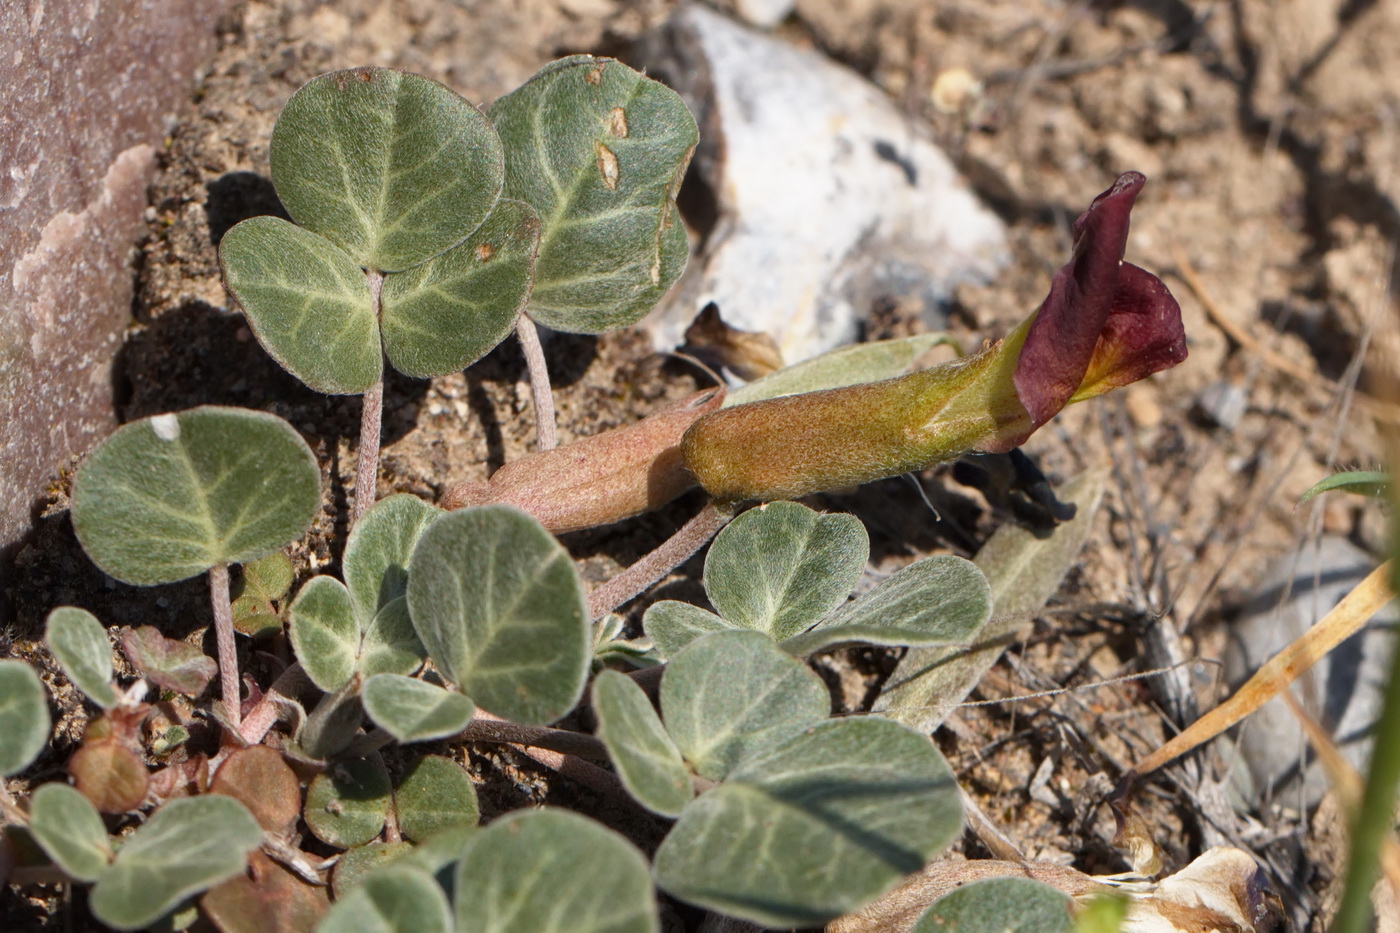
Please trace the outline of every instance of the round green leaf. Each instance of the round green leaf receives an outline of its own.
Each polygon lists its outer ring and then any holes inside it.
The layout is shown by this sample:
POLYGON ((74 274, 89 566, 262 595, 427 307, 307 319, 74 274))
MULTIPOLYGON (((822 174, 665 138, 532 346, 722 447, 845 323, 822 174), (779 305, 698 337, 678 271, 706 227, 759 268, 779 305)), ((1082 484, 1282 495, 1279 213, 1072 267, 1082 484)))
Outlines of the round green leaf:
POLYGON ((355 670, 361 639, 349 593, 339 580, 320 574, 302 586, 289 608, 289 633, 297 658, 315 685, 327 693, 337 691, 349 682, 355 670))
POLYGON ((105 710, 116 705, 118 697, 112 683, 113 671, 112 651, 104 627, 90 612, 76 607, 59 607, 51 612, 47 618, 45 640, 49 648, 74 686, 105 710))
POLYGON ((822 514, 798 504, 784 501, 769 503, 744 513, 724 528, 712 544, 705 562, 705 590, 719 614, 731 623, 784 639, 805 631, 847 598, 859 579, 869 552, 868 536, 860 520, 848 514, 822 514))
POLYGON ((99 879, 112 857, 112 846, 101 816, 93 805, 82 793, 64 783, 46 783, 32 794, 29 829, 34 839, 55 864, 74 879, 90 882, 99 879))
POLYGON ((513 811, 470 838, 458 862, 455 889, 457 933, 653 933, 659 929, 653 885, 645 856, 622 836, 585 817, 560 809, 513 811))
POLYGON ((395 793, 394 804, 400 829, 404 837, 417 843, 444 829, 459 825, 475 826, 480 816, 475 788, 467 772, 451 759, 439 756, 424 756, 411 766, 395 793))
POLYGON ((485 222, 465 242, 412 269, 387 277, 383 288, 381 325, 386 355, 397 371, 419 378, 432 378, 461 370, 483 357, 511 332, 528 299, 541 225, 533 209, 524 202, 502 199, 485 222))
POLYGON ((962 823, 958 790, 947 764, 929 739, 883 719, 828 720, 742 763, 725 782, 690 804, 656 853, 656 882, 667 892, 697 905, 774 927, 810 927, 858 909, 919 868, 958 836, 962 823))
POLYGON ((304 815, 308 827, 322 841, 341 849, 363 845, 374 839, 383 828, 391 801, 391 785, 387 771, 378 760, 356 759, 335 763, 315 778, 308 787, 304 815))
POLYGON ((446 895, 429 873, 411 865, 392 864, 381 867, 366 875, 332 906, 317 928, 318 933, 452 933, 452 916, 446 895))
POLYGON ((675 818, 694 795, 693 784, 680 752, 664 728, 650 700, 640 686, 623 674, 605 670, 595 678, 592 690, 594 708, 598 718, 597 736, 603 741, 623 783, 629 793, 650 810, 664 816, 675 818))
POLYGON ((413 554, 407 597, 413 622, 437 667, 482 707, 513 721, 529 724, 552 723, 573 708, 582 693, 590 661, 591 633, 583 590, 567 551, 534 519, 514 507, 488 506, 455 511, 433 523, 422 535, 413 554))
POLYGON ((309 447, 288 423, 272 414, 235 408, 205 406, 174 414, 157 415, 122 427, 90 456, 76 477, 71 516, 80 543, 97 566, 112 577, 138 586, 175 582, 204 572, 217 563, 249 562, 289 544, 305 533, 321 504, 319 467, 309 447))
POLYGON ((11 659, 0 659, 0 734, 6 738, 0 744, 0 777, 6 777, 27 768, 44 748, 49 738, 50 721, 45 687, 35 671, 27 662, 11 659))
POLYGON ((528 312, 534 319, 558 331, 598 333, 630 325, 646 314, 681 275, 688 257, 688 245, 674 199, 698 139, 696 123, 677 93, 613 60, 579 54, 550 64, 517 90, 497 101, 489 112, 506 146, 506 196, 530 203, 543 219, 543 233, 528 312))
POLYGON ((410 494, 395 494, 373 504, 355 525, 348 538, 343 560, 345 584, 350 594, 361 631, 366 631, 378 613, 385 605, 406 594, 409 563, 414 549, 424 529, 446 512, 410 494))
POLYGON ((474 705, 468 697, 419 680, 391 673, 383 673, 367 678, 362 689, 364 708, 374 722, 400 742, 405 743, 445 738, 461 731, 471 720, 475 711, 474 705))
POLYGON ((696 773, 709 780, 720 780, 746 758, 828 718, 831 700, 824 684, 806 665, 782 651, 769 637, 761 633, 739 630, 710 634, 692 643, 674 657, 661 681, 660 696, 664 723, 672 739, 696 773))
POLYGON ((644 633, 651 638, 662 657, 670 658, 695 640, 711 632, 733 630, 735 626, 715 614, 692 604, 673 600, 663 600, 650 605, 643 616, 644 633))
POLYGON ((362 267, 388 272, 415 266, 461 242, 484 221, 500 196, 503 180, 503 156, 499 137, 482 113, 450 89, 427 78, 383 68, 366 67, 320 75, 301 87, 287 103, 273 130, 270 155, 273 182, 286 209, 296 222, 338 244, 362 267))
POLYGON ((982 571, 970 561, 951 555, 937 555, 902 568, 855 601, 847 603, 811 630, 783 641, 782 648, 800 657, 835 644, 856 642, 879 645, 924 646, 967 644, 975 638, 992 615, 991 589, 982 571))
POLYGON ((920 916, 910 933, 1043 933, 1073 933, 1076 929, 1071 900, 1066 894, 1051 886, 1028 878, 1004 877, 972 882, 958 888, 937 901, 920 916))
POLYGON ((249 854, 262 843, 262 832, 256 820, 240 802, 219 794, 177 799, 166 804, 124 841, 111 865, 102 874, 92 892, 89 903, 98 920, 121 931, 142 929, 180 904, 185 898, 214 886, 243 870, 249 854))
POLYGON ((332 878, 332 888, 337 902, 346 898, 349 892, 372 871, 411 853, 415 848, 410 842, 372 843, 351 849, 343 853, 335 866, 332 878))
POLYGON ((357 666, 361 675, 367 678, 379 673, 411 674, 421 666, 427 653, 418 637, 409 615, 406 597, 400 597, 382 607, 364 634, 360 645, 357 666))
POLYGON ((350 256, 327 239, 274 216, 259 216, 243 221, 227 232, 219 244, 219 254, 227 287, 239 301, 252 330, 266 351, 284 368, 314 390, 328 394, 362 394, 378 382, 382 374, 382 350, 370 287, 364 272, 350 256))

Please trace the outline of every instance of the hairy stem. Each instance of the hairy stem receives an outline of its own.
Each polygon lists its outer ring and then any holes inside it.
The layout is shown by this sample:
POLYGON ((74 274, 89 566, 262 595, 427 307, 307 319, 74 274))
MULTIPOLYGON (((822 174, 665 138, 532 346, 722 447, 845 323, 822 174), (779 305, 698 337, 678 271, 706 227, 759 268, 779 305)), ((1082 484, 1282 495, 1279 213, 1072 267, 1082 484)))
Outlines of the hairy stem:
MULTIPOLYGON (((382 419, 384 380, 382 369, 380 377, 362 398, 362 414, 357 456, 356 482, 350 522, 351 529, 363 514, 374 502, 376 493, 382 419)), ((371 269, 367 274, 371 290, 374 316, 377 322, 380 315, 383 275, 371 269)))
POLYGON ((216 637, 222 697, 228 722, 237 730, 241 725, 241 686, 236 651, 235 634, 230 597, 229 573, 227 564, 219 563, 209 569, 210 590, 216 637))
POLYGON ((711 500, 674 535, 650 553, 589 594, 588 605, 590 618, 596 620, 640 594, 694 554, 734 517, 735 513, 731 507, 718 505, 711 500))
POLYGON ((536 325, 528 316, 522 314, 517 321, 516 332, 527 364, 537 424, 537 450, 544 451, 554 449, 557 445, 556 418, 549 375, 536 325))

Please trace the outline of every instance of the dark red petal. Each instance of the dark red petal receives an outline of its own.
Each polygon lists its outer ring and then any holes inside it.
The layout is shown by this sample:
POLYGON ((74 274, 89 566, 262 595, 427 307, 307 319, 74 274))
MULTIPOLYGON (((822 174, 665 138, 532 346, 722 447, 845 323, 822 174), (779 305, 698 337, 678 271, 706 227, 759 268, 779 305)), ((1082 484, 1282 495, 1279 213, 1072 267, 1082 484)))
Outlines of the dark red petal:
POLYGON ((1054 275, 1049 293, 1030 328, 1013 378, 1019 396, 1036 428, 1058 413, 1077 391, 1092 360, 1099 337, 1107 323, 1117 290, 1121 263, 1126 247, 1131 209, 1146 180, 1140 172, 1123 173, 1111 188, 1099 195, 1074 223, 1075 247, 1071 260, 1054 275))
POLYGON ((1186 338, 1179 305, 1161 280, 1154 275, 1130 263, 1123 263, 1110 313, 1087 371, 1085 381, 1108 388, 1127 385, 1182 362, 1187 356, 1186 338))

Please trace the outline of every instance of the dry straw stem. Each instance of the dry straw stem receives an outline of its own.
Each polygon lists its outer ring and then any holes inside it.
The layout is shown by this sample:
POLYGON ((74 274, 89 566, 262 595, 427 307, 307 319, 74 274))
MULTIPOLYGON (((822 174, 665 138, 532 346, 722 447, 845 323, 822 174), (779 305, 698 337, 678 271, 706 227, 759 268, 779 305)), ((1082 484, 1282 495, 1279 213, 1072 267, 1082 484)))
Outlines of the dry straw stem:
POLYGON ((1356 632, 1395 596, 1389 584, 1391 563, 1387 562, 1374 570, 1322 619, 1265 664, 1230 698, 1207 713, 1138 764, 1133 771, 1137 775, 1145 775, 1217 736, 1256 711, 1342 642, 1356 632))

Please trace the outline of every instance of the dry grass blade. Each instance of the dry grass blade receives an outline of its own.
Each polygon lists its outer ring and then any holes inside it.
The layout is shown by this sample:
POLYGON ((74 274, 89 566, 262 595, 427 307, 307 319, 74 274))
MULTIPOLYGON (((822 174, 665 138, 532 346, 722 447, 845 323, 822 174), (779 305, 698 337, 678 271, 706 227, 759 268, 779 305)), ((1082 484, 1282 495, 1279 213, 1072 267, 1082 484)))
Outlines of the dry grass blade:
POLYGON ((1390 563, 1386 562, 1372 572, 1315 625, 1262 666, 1233 696, 1204 715, 1136 766, 1133 773, 1145 775, 1220 734, 1257 710, 1338 645, 1357 631, 1395 596, 1389 584, 1390 563))

